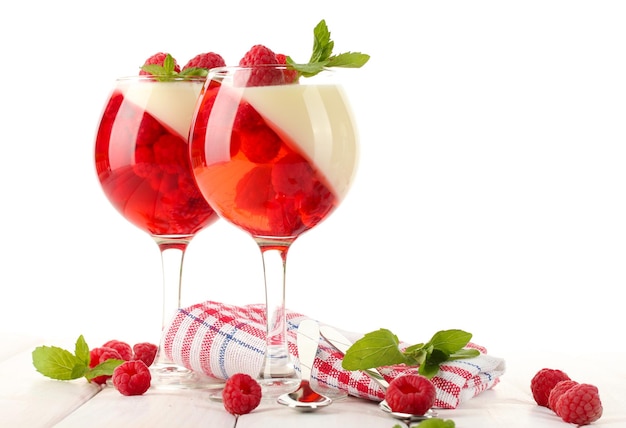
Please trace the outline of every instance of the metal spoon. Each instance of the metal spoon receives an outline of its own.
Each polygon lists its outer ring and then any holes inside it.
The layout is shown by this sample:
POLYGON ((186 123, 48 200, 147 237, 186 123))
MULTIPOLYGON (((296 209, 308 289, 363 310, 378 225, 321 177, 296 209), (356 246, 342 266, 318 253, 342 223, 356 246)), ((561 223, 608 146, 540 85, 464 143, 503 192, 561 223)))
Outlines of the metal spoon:
POLYGON ((310 412, 315 411, 332 403, 332 399, 313 390, 310 385, 311 373, 312 368, 317 351, 319 342, 319 326, 317 322, 313 320, 302 320, 298 326, 297 340, 298 354, 301 371, 301 382, 299 387, 296 391, 279 396, 277 400, 278 403, 302 412, 310 412))
MULTIPOLYGON (((340 353, 344 355, 352 345, 352 341, 346 337, 339 331, 329 326, 320 326, 320 332, 323 338, 340 353)), ((397 419, 401 420, 407 424, 418 421, 433 418, 438 416, 436 412, 432 410, 427 411, 424 415, 419 415, 397 412, 393 412, 385 400, 379 403, 380 409, 397 419)), ((385 392, 389 386, 389 384, 380 373, 374 368, 362 371, 373 380, 378 383, 385 392)))
POLYGON ((379 405, 380 409, 389 414, 393 417, 397 419, 401 420, 407 424, 407 425, 411 422, 415 422, 437 417, 438 415, 434 410, 429 410, 423 415, 417 415, 408 413, 396 412, 392 411, 387 402, 384 399, 379 405))

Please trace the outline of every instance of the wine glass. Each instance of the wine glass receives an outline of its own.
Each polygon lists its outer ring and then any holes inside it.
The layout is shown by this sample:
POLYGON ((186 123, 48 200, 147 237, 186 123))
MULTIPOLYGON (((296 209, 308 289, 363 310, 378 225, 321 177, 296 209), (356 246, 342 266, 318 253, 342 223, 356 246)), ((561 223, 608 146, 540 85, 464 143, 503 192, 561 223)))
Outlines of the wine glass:
POLYGON ((193 171, 200 191, 220 216, 249 234, 260 248, 264 268, 266 303, 266 347, 264 361, 257 378, 262 387, 264 397, 274 398, 297 389, 299 381, 286 341, 285 300, 285 279, 287 256, 290 246, 300 235, 319 224, 334 211, 346 195, 355 176, 358 157, 357 132, 348 101, 334 71, 325 70, 313 77, 301 77, 292 83, 283 83, 293 79, 294 69, 275 66, 225 67, 211 70, 199 99, 190 134, 190 154, 193 171))
MULTIPOLYGON (((184 256, 189 243, 197 233, 217 220, 217 215, 200 193, 195 183, 189 163, 188 134, 197 99, 206 77, 168 77, 162 81, 150 74, 117 79, 104 110, 96 136, 95 149, 95 164, 98 178, 105 195, 124 218, 151 236, 157 244, 161 254, 163 274, 163 302, 161 331, 180 306, 182 269, 184 256)), ((159 387, 189 388, 204 387, 217 382, 175 364, 165 353, 161 342, 156 357, 151 367, 152 385, 159 387)))

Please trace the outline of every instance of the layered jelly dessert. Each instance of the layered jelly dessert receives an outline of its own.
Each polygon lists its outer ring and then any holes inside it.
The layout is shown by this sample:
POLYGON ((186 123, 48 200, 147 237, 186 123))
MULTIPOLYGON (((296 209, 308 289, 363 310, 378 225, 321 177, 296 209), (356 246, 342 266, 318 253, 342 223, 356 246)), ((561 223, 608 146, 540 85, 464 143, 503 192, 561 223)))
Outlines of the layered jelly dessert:
POLYGON ((212 82, 203 94, 192 133, 192 163, 197 182, 205 197, 219 213, 254 236, 281 237, 295 237, 316 225, 328 216, 345 196, 356 173, 358 155, 356 129, 341 86, 331 84, 292 84, 238 88, 212 82))
POLYGON ((115 88, 106 106, 96 137, 96 171, 106 196, 120 213, 139 228, 155 236, 176 236, 193 235, 216 220, 217 215, 206 201, 196 186, 189 161, 188 134, 198 95, 205 79, 172 80, 163 82, 145 77, 118 80, 115 88))

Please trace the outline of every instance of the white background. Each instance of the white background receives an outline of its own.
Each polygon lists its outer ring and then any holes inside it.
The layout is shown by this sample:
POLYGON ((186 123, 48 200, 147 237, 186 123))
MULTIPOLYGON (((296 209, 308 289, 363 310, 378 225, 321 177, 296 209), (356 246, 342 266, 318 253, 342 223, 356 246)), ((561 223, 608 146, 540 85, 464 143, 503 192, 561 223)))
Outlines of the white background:
MULTIPOLYGON (((359 126, 363 151, 355 185, 339 210, 324 223, 300 238, 289 251, 287 307, 348 330, 366 332, 385 326, 408 342, 422 342, 440 328, 461 328, 474 333, 474 341, 503 356, 520 348, 626 350, 622 336, 624 303, 620 293, 626 281, 626 3, 620 1, 487 1, 379 2, 320 0, 300 6, 291 1, 132 1, 84 2, 35 0, 30 2, 3 2, 0 8, 0 34, 3 75, 1 84, 0 162, 2 246, 0 320, 1 329, 48 338, 84 336, 93 346, 112 338, 129 341, 152 340, 160 324, 160 256, 152 239, 125 221, 108 203, 98 185, 93 164, 94 135, 104 103, 115 78, 135 73, 146 58, 159 51, 169 52, 182 64, 200 52, 215 51, 233 65, 254 44, 261 43, 304 62, 309 56, 314 25, 326 18, 337 51, 363 51, 373 57, 363 69, 351 71, 346 85, 359 126)), ((263 302, 261 258, 252 239, 222 220, 199 234, 189 247, 184 275, 184 304, 210 299, 239 304, 263 302)))

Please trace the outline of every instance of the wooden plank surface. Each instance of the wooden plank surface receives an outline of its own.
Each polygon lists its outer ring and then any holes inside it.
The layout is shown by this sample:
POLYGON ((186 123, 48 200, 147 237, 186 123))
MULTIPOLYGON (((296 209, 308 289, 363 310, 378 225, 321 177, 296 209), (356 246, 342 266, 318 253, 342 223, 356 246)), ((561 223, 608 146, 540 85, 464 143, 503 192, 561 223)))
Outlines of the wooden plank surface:
MULTIPOLYGON (((142 396, 126 397, 110 386, 102 388, 89 384, 83 379, 67 382, 51 380, 36 372, 31 361, 31 349, 45 342, 23 337, 19 338, 4 336, 11 340, 5 340, 0 357, 0 426, 21 428, 56 427, 67 428, 100 427, 133 428, 147 426, 154 428, 209 426, 213 428, 255 428, 265 426, 279 426, 305 428, 342 428, 348 426, 363 428, 391 428, 398 422, 381 411, 376 403, 350 398, 338 401, 316 413, 304 414, 274 403, 264 403, 252 413, 236 418, 226 412, 221 403, 210 401, 208 391, 193 390, 181 391, 151 389, 142 396)), ((623 405, 626 396, 622 387, 626 382, 626 366, 622 363, 626 357, 623 353, 587 354, 546 354, 538 351, 527 355, 515 354, 504 356, 507 361, 507 371, 500 383, 492 390, 484 392, 453 410, 438 410, 441 417, 454 420, 460 428, 527 428, 561 428, 565 423, 549 410, 534 404, 529 386, 530 378, 542 367, 559 368, 565 371, 576 381, 598 385, 604 408, 604 416, 592 425, 597 428, 623 428, 626 424, 626 409, 623 405)))
POLYGON ((83 379, 67 382, 55 381, 47 378, 38 373, 33 367, 31 353, 36 345, 30 343, 26 348, 20 344, 11 349, 18 350, 10 356, 9 347, 5 348, 0 366, 0 427, 32 428, 53 426, 93 397, 101 390, 98 386, 90 384, 83 379))

